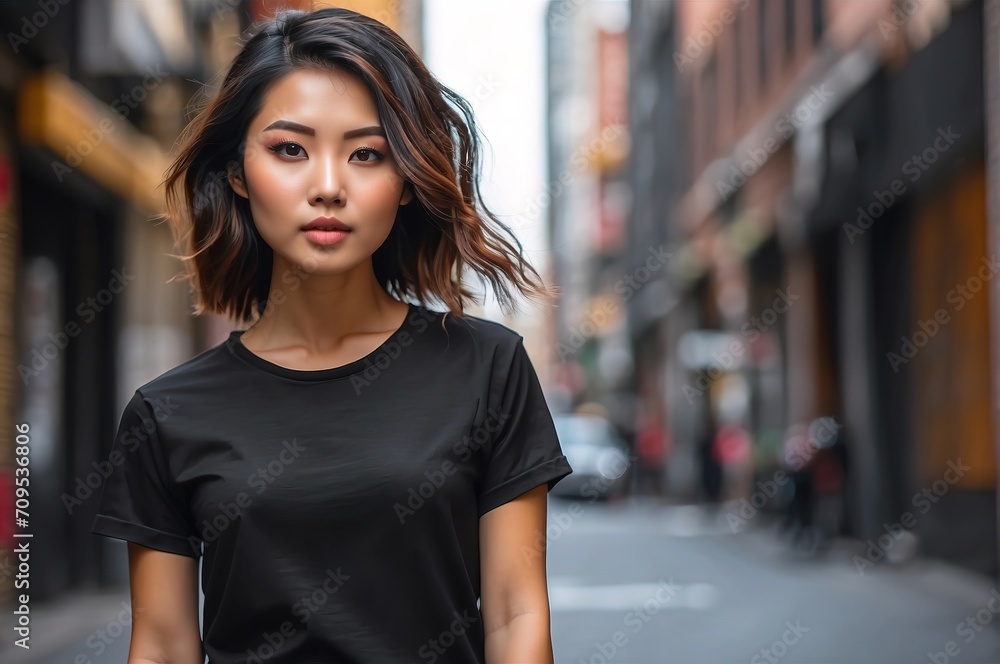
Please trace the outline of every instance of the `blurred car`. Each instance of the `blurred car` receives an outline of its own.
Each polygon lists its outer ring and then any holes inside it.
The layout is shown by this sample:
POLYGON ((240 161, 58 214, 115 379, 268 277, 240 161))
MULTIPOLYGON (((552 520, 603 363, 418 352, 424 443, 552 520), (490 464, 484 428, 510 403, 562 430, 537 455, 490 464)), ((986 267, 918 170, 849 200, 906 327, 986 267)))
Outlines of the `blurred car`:
POLYGON ((594 414, 559 413, 552 416, 562 449, 574 471, 553 487, 551 494, 567 497, 585 498, 591 501, 622 497, 627 494, 631 473, 631 465, 628 446, 608 419, 594 414))

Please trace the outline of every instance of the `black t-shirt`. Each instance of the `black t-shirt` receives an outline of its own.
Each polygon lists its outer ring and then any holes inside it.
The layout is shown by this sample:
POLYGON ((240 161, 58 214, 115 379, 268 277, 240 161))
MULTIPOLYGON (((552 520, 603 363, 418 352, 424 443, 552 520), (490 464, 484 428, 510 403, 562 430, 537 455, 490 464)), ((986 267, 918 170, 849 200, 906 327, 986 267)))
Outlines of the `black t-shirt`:
POLYGON ((550 488, 573 471, 562 452, 539 381, 518 333, 500 324, 472 316, 462 320, 431 310, 412 303, 405 322, 385 343, 365 357, 341 367, 310 371, 283 368, 252 353, 240 343, 241 330, 233 330, 228 339, 138 388, 123 413, 110 457, 114 469, 105 484, 92 532, 203 560, 203 644, 210 663, 483 663, 484 636, 480 610, 479 517, 543 483, 550 488))

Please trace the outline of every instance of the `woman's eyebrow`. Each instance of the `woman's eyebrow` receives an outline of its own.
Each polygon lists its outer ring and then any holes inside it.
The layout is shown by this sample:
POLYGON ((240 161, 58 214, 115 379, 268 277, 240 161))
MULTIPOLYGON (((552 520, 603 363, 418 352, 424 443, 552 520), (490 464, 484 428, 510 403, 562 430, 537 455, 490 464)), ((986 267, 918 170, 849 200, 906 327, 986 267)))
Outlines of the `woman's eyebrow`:
MULTIPOLYGON (((300 133, 311 136, 315 136, 315 129, 295 122, 284 120, 277 120, 267 126, 263 131, 268 131, 274 129, 283 129, 300 133)), ((381 126, 374 125, 344 132, 343 138, 347 139, 362 136, 376 135, 385 137, 385 132, 381 126)))
POLYGON ((370 126, 348 131, 344 133, 344 138, 347 139, 362 136, 378 135, 379 136, 385 137, 385 132, 381 126, 370 126))

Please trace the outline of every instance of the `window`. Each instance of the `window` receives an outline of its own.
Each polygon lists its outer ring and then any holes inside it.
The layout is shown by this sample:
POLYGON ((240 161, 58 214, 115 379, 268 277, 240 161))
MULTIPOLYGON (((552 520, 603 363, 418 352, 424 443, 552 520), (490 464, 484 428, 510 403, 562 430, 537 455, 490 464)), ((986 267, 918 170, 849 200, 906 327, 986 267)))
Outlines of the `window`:
POLYGON ((797 0, 785 0, 784 5, 784 24, 785 28, 784 33, 785 59, 789 60, 793 59, 796 51, 797 17, 795 9, 797 0))
POLYGON ((758 77, 761 89, 766 88, 768 72, 767 61, 768 40, 769 32, 767 23, 769 13, 767 9, 768 0, 758 0, 758 14, 757 18, 758 26, 758 77))
POLYGON ((812 14, 812 35, 813 43, 817 43, 820 40, 825 29, 824 4, 824 0, 812 0, 811 6, 812 14))
POLYGON ((702 155, 706 163, 714 156, 715 144, 715 139, 717 131, 717 107, 718 103, 717 84, 717 60, 716 55, 714 51, 705 66, 703 73, 702 88, 703 92, 702 97, 703 105, 700 115, 704 122, 702 142, 702 155))
POLYGON ((740 15, 737 13, 733 29, 733 40, 732 44, 733 60, 734 96, 734 108, 738 110, 741 106, 741 102, 744 92, 744 84, 742 67, 743 57, 743 41, 741 33, 742 29, 740 15))

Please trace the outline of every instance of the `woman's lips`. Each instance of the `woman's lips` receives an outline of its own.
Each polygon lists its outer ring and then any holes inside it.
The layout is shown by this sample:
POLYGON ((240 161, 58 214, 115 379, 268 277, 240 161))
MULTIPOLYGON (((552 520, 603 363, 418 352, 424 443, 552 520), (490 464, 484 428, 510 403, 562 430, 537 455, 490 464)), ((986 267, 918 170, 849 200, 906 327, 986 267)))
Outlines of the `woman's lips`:
POLYGON ((333 245, 345 239, 350 233, 350 231, 338 230, 307 229, 302 231, 311 242, 322 245, 333 245))

